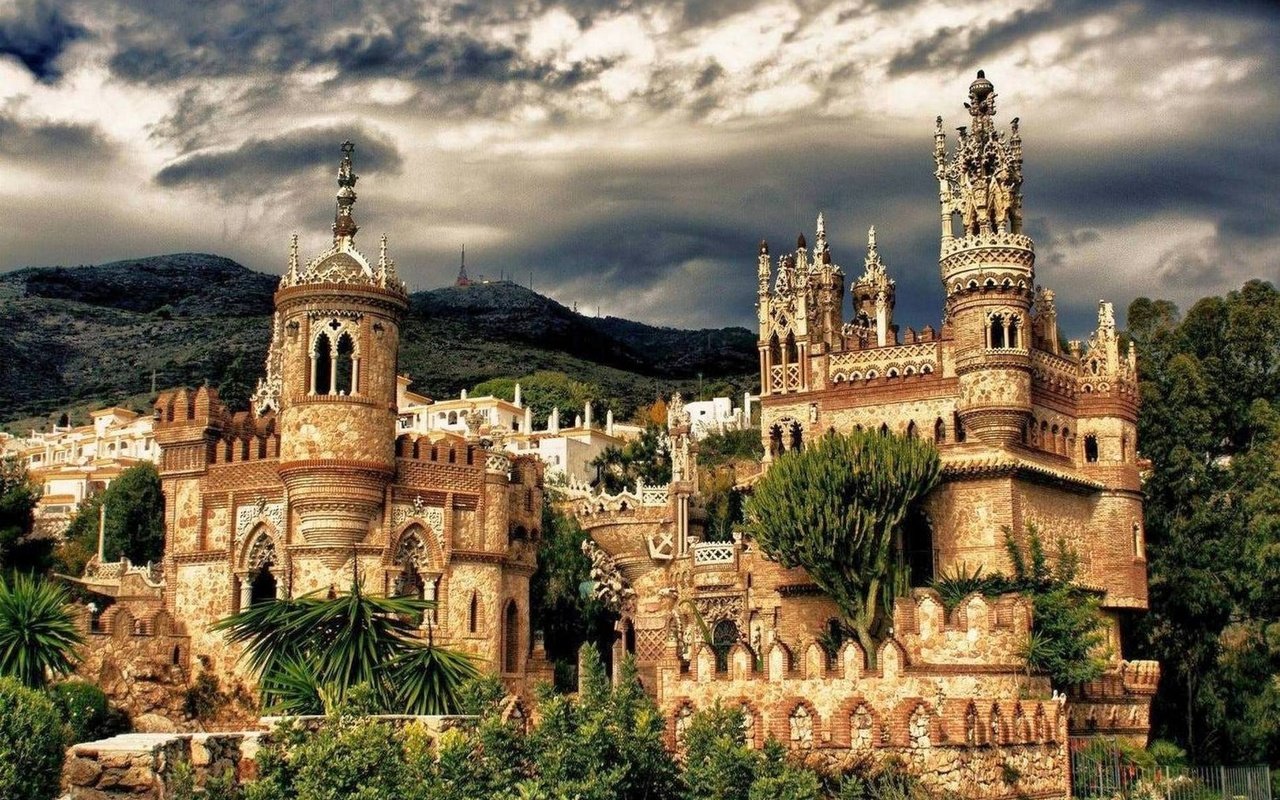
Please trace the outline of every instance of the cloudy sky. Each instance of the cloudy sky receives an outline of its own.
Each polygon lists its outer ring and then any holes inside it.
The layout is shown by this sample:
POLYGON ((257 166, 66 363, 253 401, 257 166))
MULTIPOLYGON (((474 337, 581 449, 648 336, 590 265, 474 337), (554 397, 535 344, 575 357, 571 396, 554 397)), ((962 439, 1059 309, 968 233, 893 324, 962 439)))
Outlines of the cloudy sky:
POLYGON ((1038 279, 1057 291, 1070 335, 1086 333, 1096 300, 1160 295, 1181 303, 1280 273, 1280 13, 1273 4, 1043 0, 1038 2, 659 0, 632 3, 261 0, 239 4, 166 0, 0 0, 0 189, 7 215, 0 267, 88 263, 178 251, 218 252, 261 271, 282 272, 292 231, 313 255, 327 246, 339 142, 355 140, 362 247, 371 252, 381 231, 412 288, 450 283, 464 242, 472 275, 504 272, 580 309, 681 326, 752 324, 756 242, 766 237, 780 253, 825 210, 835 261, 860 274, 867 226, 875 224, 883 257, 898 282, 898 320, 918 326, 938 320, 936 185, 931 175, 934 116, 941 114, 948 130, 968 121, 962 103, 975 69, 984 68, 999 92, 999 125, 1020 116, 1026 152, 1025 215, 1038 249, 1038 279))

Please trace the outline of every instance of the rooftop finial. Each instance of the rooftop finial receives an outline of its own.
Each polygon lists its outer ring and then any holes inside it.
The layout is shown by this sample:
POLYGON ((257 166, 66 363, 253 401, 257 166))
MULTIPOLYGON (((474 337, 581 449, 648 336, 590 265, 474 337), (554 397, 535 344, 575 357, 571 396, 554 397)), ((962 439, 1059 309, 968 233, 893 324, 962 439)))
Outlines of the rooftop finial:
POLYGON ((339 188, 336 197, 337 207, 333 231, 336 243, 341 239, 352 239, 358 230, 351 210, 357 196, 354 187, 358 179, 352 169, 352 155, 355 145, 349 140, 343 142, 341 146, 342 156, 339 167, 338 178, 339 188))
POLYGON ((868 236, 868 243, 867 248, 869 256, 877 252, 877 244, 875 228, 874 225, 869 227, 868 236))
POLYGON ((295 231, 291 236, 289 253, 288 276, 290 283, 296 282, 298 276, 299 262, 299 243, 298 235, 295 231))

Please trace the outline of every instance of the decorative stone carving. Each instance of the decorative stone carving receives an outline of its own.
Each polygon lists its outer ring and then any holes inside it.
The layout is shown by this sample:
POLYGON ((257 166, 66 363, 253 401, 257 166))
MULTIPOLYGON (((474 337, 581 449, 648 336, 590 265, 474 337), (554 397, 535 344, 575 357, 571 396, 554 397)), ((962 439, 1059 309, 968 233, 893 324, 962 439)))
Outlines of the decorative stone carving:
POLYGON ((624 580, 613 557, 588 538, 582 545, 582 550, 591 561, 590 577, 593 583, 593 597, 615 612, 634 602, 635 591, 624 580))
POLYGON ((392 505, 391 523, 393 528, 397 529, 410 520, 418 520, 431 530, 442 550, 445 546, 444 537, 444 508, 427 505, 419 494, 412 503, 397 502, 392 505))
POLYGON ((236 541, 240 540, 249 533, 257 522, 264 520, 272 525, 276 532, 282 532, 285 528, 285 509, 283 503, 268 503, 265 498, 259 497, 251 504, 238 507, 236 515, 236 541))

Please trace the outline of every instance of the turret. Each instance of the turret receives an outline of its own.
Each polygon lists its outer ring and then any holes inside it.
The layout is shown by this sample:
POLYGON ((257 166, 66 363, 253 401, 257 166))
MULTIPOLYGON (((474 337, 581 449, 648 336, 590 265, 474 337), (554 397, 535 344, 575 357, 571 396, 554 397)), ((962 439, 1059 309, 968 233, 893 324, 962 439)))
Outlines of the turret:
POLYGON ((996 92, 981 70, 969 88, 967 107, 973 125, 960 127, 952 160, 948 161, 940 117, 935 135, 935 175, 939 180, 942 217, 940 268, 946 296, 946 316, 955 341, 956 371, 961 383, 957 409, 964 427, 988 445, 1007 446, 1019 441, 1031 411, 1030 316, 1034 286, 1034 250, 1032 240, 1021 232, 1021 143, 1015 118, 1009 140, 994 128, 996 92), (960 216, 959 236, 955 235, 954 219, 960 216))
POLYGON ((868 341, 879 347, 896 344, 896 329, 892 320, 894 306, 896 302, 896 283, 889 278, 879 255, 874 225, 868 232, 867 252, 864 263, 864 272, 851 287, 854 310, 853 326, 864 331, 868 341))
POLYGON ((356 178, 352 164, 353 144, 343 143, 332 246, 302 267, 292 262, 275 296, 276 314, 281 333, 279 344, 279 427, 281 439, 279 470, 305 542, 327 561, 341 563, 377 523, 387 484, 395 473, 396 362, 400 324, 408 305, 407 293, 387 255, 384 236, 375 268, 355 246, 357 227, 353 212, 356 178))

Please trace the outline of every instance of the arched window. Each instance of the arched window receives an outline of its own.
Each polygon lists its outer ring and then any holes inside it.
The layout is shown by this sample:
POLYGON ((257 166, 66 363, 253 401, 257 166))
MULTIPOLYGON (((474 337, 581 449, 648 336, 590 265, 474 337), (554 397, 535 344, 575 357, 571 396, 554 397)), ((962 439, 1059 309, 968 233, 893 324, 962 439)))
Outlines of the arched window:
POLYGON ((1127 433, 1122 434, 1121 443, 1121 454, 1122 460, 1127 461, 1129 456, 1129 441, 1127 433))
POLYGON ((966 436, 963 424, 957 412, 953 412, 953 425, 955 442, 962 443, 966 441, 966 436))
POLYGON ((890 432, 887 423, 882 423, 879 429, 879 433, 883 436, 887 436, 890 432))
POLYGON ((790 428, 790 439, 789 450, 794 451, 799 451, 803 449, 803 433, 802 428, 799 422, 792 422, 790 428))
POLYGON ((1008 347, 1013 348, 1019 347, 1020 330, 1019 319, 1016 315, 1010 318, 1008 330, 1008 347))
POLYGON ((468 613, 468 633, 475 634, 478 630, 479 604, 477 595, 473 590, 470 599, 468 613))
POLYGON ((798 354, 798 349, 795 338, 794 333, 788 333, 785 344, 786 346, 786 360, 788 364, 793 364, 798 363, 799 359, 798 354))
POLYGON ((769 343, 769 352, 771 363, 775 365, 780 364, 782 359, 780 340, 775 332, 770 338, 769 343))
POLYGON ((1085 435, 1084 444, 1085 461, 1089 463, 1096 463, 1099 459, 1099 451, 1097 438, 1094 434, 1085 435))
POLYGON ((314 341, 312 356, 312 394, 323 395, 331 394, 333 370, 332 357, 332 346, 327 333, 321 333, 314 341))
POLYGON ((936 444, 941 444, 945 443, 946 431, 944 421, 940 417, 936 419, 934 427, 934 439, 936 444))
POLYGON ((450 411, 448 415, 447 423, 451 425, 456 424, 458 420, 458 416, 456 411, 450 411))
POLYGON ((776 424, 770 427, 769 449, 770 455, 775 457, 781 455, 784 450, 782 429, 780 425, 776 424))
POLYGON ((1047 421, 1041 421, 1040 426, 1040 432, 1039 443, 1042 448, 1049 449, 1052 445, 1052 444, 1049 438, 1049 429, 1047 421))
POLYGON ((335 383, 334 394, 350 395, 354 393, 355 387, 355 367, 354 344, 352 338, 349 333, 344 332, 338 339, 337 350, 337 361, 335 367, 335 383))
POLYGON ((989 319, 989 347, 994 348, 1001 348, 1005 347, 1005 340, 1004 319, 999 315, 992 315, 989 319))
POLYGON ((914 420, 910 420, 907 429, 906 434, 908 438, 916 438, 917 434, 917 429, 914 420))
POLYGON ((715 657, 716 671, 721 672, 727 671, 729 651, 739 639, 739 633, 735 621, 724 619, 717 622, 712 631, 712 640, 711 644, 715 657))
POLYGON ((517 672, 519 668, 519 653, 520 649, 519 634, 519 622, 518 607, 513 599, 507 604, 504 616, 503 634, 504 638, 504 672, 511 673, 517 672))

